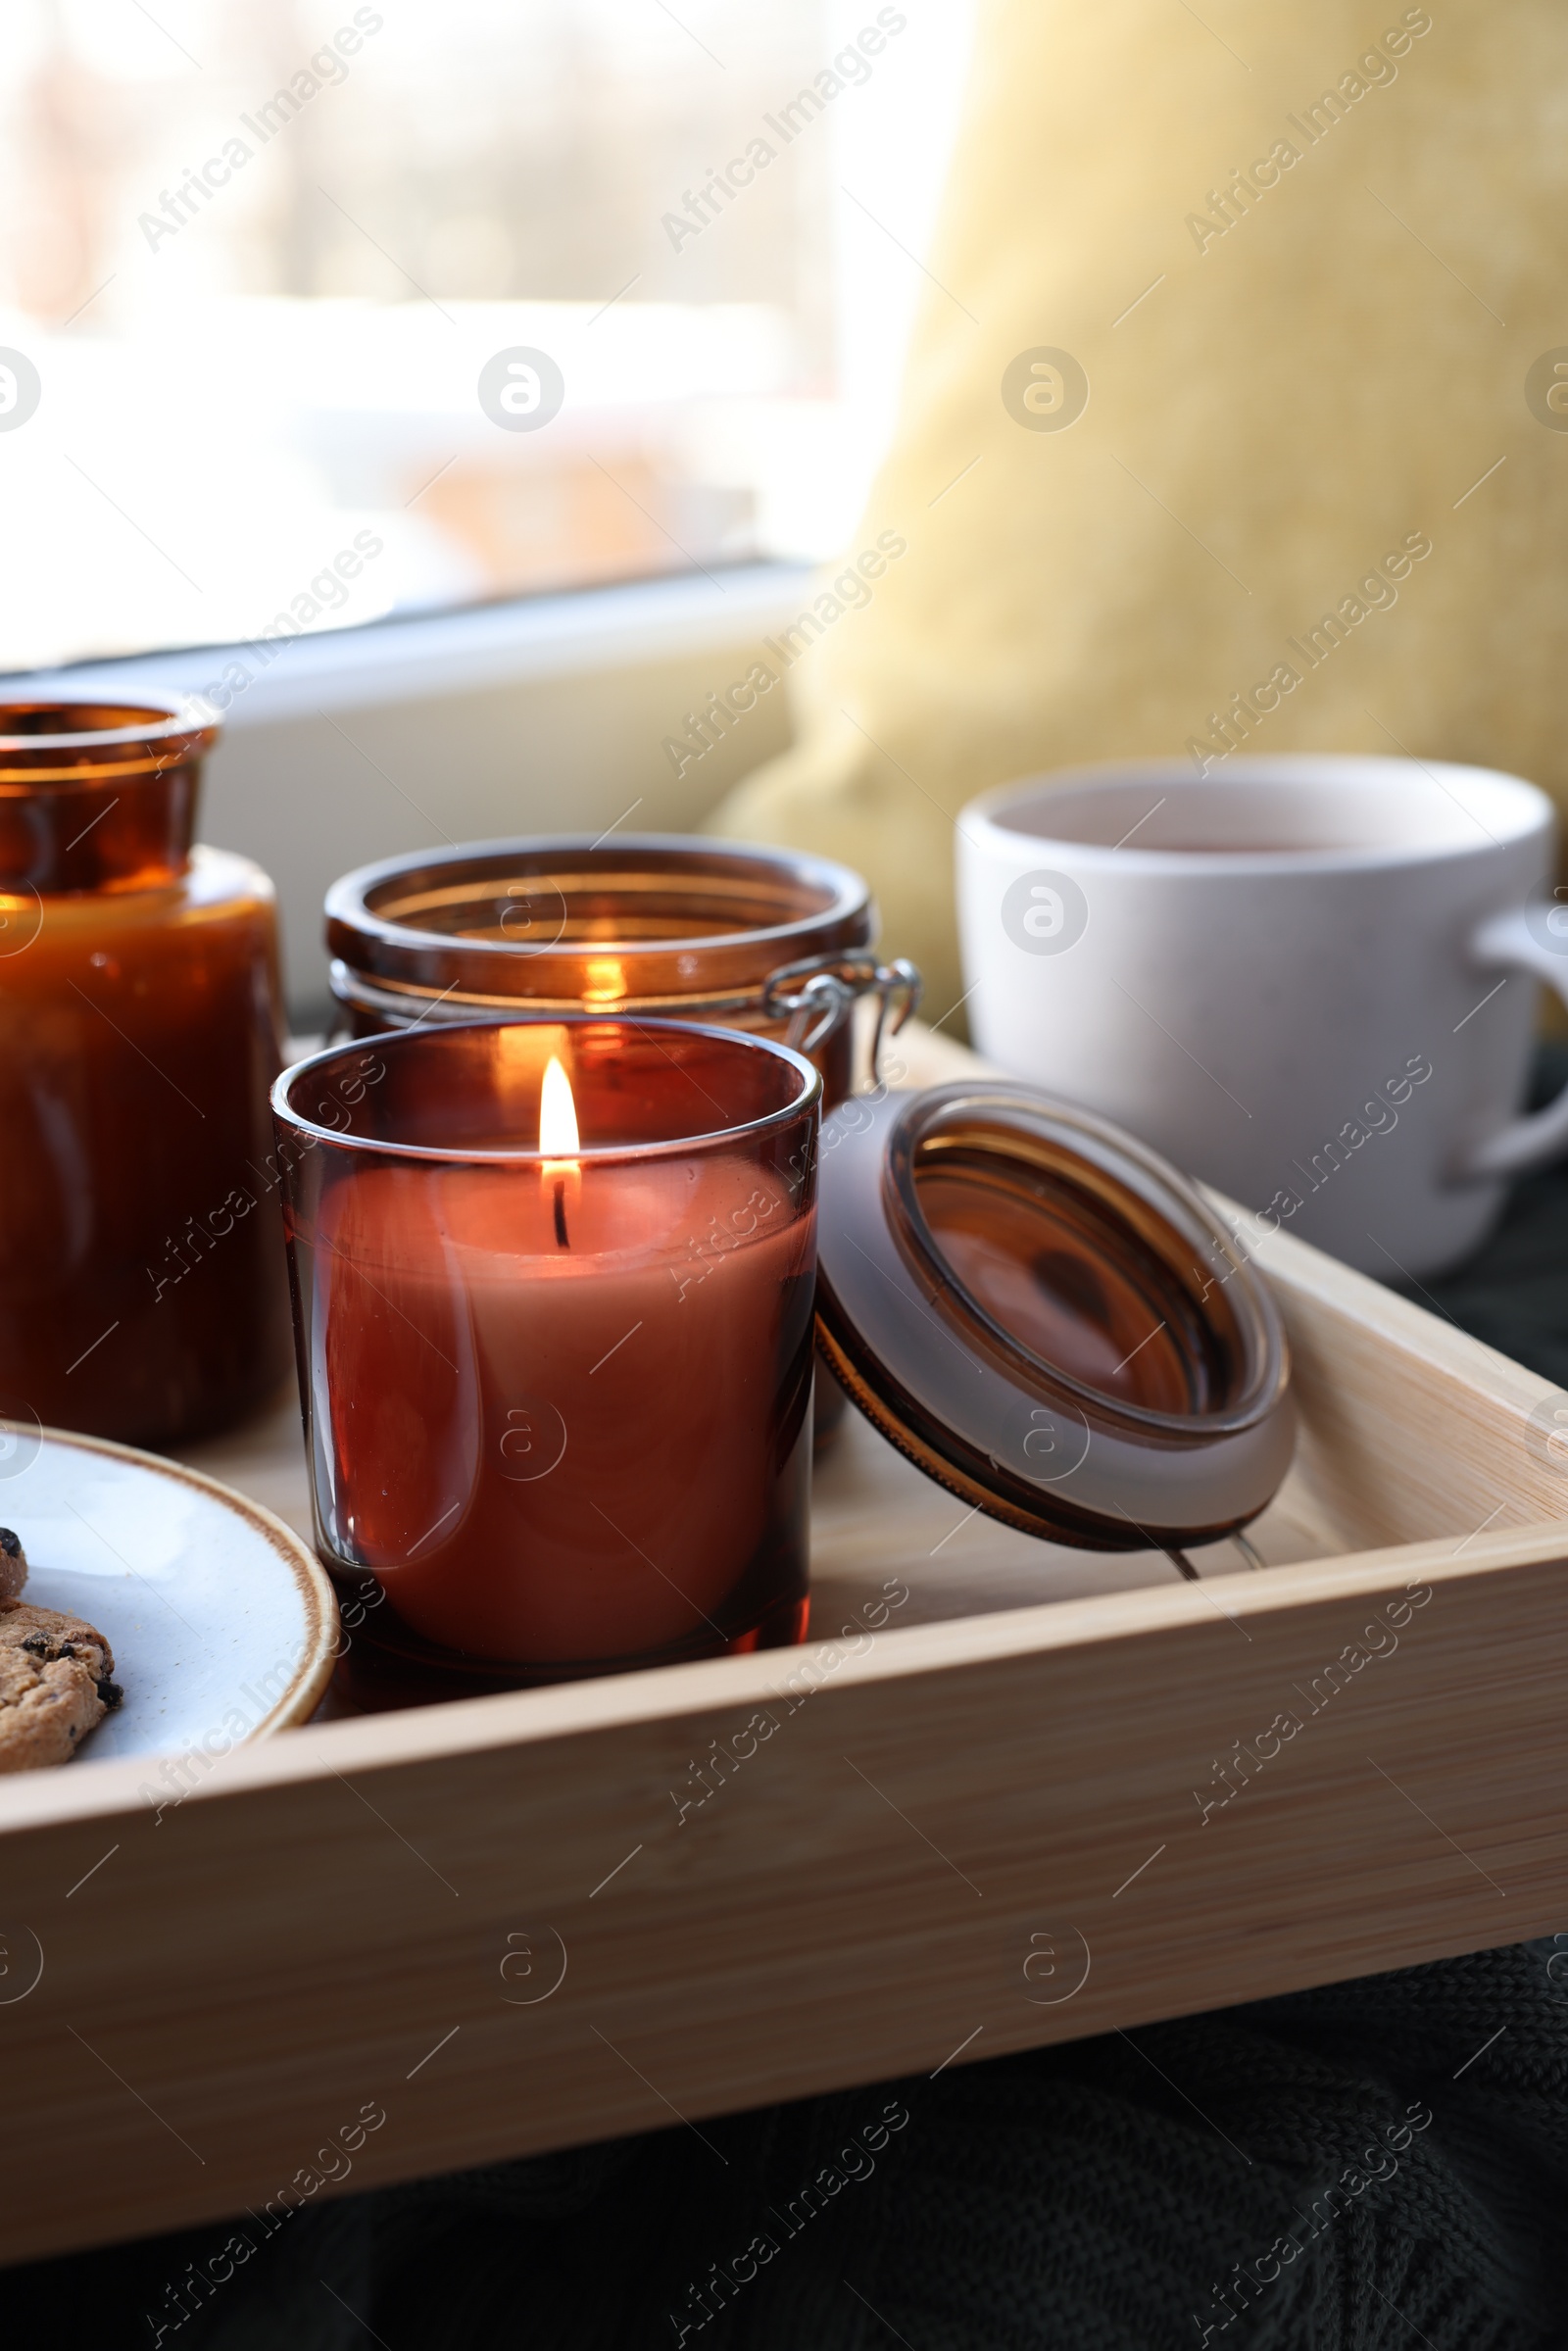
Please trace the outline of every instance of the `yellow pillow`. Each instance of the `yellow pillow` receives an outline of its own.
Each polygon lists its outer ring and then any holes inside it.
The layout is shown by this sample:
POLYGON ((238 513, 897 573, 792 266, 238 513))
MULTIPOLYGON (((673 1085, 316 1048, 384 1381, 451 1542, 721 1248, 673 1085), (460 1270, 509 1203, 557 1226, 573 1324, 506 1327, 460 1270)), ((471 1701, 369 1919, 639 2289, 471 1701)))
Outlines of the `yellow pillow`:
POLYGON ((890 455, 846 560, 769 657, 790 681, 799 740, 736 788, 712 817, 715 830, 821 850, 868 873, 882 900, 887 947, 923 964, 932 1018, 960 997, 952 896, 952 816, 993 782, 1086 758, 1185 753, 1200 766, 1235 751, 1355 750, 1470 760, 1519 771, 1564 798, 1568 589, 1568 11, 1556 0, 1522 0, 1505 10, 1318 0, 1310 11, 1262 0, 1097 0, 1095 7, 989 0, 890 455))

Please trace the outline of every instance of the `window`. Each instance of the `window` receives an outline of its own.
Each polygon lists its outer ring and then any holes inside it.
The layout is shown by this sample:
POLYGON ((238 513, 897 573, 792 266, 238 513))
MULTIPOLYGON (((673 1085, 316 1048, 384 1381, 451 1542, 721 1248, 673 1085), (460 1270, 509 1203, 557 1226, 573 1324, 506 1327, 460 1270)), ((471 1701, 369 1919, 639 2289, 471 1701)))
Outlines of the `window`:
POLYGON ((320 630, 534 591, 833 552, 850 530, 883 436, 950 131, 967 21, 956 0, 6 0, 0 36, 0 668, 320 630))

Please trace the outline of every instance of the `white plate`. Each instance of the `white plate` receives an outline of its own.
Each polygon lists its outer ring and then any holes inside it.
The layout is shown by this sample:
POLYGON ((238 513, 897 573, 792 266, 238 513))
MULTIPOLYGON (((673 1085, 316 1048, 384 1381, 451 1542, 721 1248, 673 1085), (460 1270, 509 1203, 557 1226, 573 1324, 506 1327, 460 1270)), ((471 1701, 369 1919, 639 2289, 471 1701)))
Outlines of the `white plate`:
POLYGON ((187 1467, 123 1446, 68 1433, 0 1422, 0 1523, 16 1530, 30 1564, 24 1601, 80 1615, 108 1637, 124 1700, 92 1734, 69 1768, 113 1757, 190 1753, 215 1760, 233 1746, 310 1718, 331 1674, 338 1615, 328 1577, 295 1534, 264 1508, 187 1467))

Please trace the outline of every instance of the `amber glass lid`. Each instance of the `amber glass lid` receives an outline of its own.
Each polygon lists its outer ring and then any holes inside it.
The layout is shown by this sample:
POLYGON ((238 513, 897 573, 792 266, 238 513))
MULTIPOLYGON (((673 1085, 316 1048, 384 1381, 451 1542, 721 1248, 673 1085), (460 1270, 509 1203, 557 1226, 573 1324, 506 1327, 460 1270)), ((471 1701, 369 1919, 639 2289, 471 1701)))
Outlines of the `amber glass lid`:
POLYGON ((992 1515, 1032 1534, 1096 1549, 1184 1548, 1239 1530, 1266 1506, 1289 1468, 1295 1437, 1287 1347, 1276 1306, 1220 1217, 1186 1180, 1138 1141, 1089 1112, 1022 1086, 985 1080, 846 1102, 822 1127, 819 1191, 818 1336, 844 1384, 866 1414, 928 1474, 992 1515))

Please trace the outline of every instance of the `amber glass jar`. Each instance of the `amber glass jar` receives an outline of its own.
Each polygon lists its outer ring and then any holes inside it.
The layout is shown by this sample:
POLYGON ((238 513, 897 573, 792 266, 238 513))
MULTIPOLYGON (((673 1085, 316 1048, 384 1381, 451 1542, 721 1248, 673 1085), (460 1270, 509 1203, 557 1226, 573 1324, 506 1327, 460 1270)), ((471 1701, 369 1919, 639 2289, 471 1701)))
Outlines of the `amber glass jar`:
POLYGON ((363 867, 333 884, 325 904, 339 1035, 362 1037, 419 1022, 468 1020, 487 1013, 564 1016, 583 1012, 685 1020, 762 1035, 805 1051, 821 1071, 828 1110, 847 1095, 852 1081, 852 1007, 856 996, 872 992, 903 1020, 918 997, 918 977, 906 962, 881 966, 873 952, 877 915, 866 881, 846 866, 789 852, 690 836, 565 836, 468 844, 363 867))
POLYGON ((288 1364, 288 1297, 267 1095, 281 1063, 274 894, 268 878, 244 857, 191 845, 201 763, 218 731, 203 706, 0 703, 0 1409, 7 1416, 152 1445, 178 1443, 230 1422, 278 1384, 288 1364))

